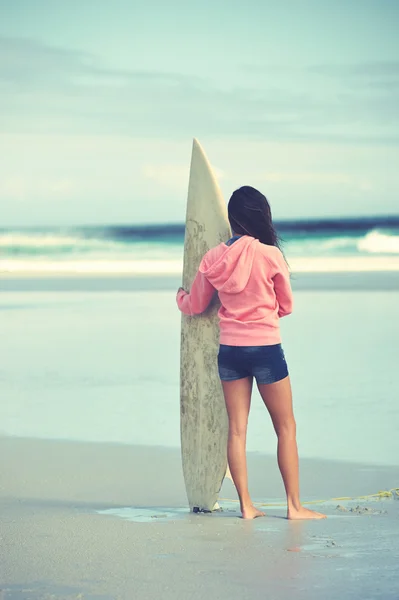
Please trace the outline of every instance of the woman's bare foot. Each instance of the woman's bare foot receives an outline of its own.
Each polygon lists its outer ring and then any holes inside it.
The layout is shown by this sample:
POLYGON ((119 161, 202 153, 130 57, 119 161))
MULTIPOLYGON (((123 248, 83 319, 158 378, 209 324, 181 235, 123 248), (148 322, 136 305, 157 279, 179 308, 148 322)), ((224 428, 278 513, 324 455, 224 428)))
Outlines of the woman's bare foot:
POLYGON ((313 511, 302 506, 300 508, 296 509, 292 507, 288 509, 287 515, 287 519, 292 520, 302 520, 307 519, 307 520, 311 519, 315 520, 328 518, 327 516, 321 513, 313 511))
POLYGON ((245 519, 252 519, 260 517, 265 516, 265 513, 257 509, 252 505, 247 506, 249 507, 242 508, 242 518, 245 519))

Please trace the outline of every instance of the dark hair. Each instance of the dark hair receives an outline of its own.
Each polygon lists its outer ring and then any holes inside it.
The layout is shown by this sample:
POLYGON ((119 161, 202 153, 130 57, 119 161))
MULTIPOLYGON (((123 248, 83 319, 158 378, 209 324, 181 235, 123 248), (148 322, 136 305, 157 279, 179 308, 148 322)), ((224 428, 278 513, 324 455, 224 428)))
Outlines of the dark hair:
POLYGON ((269 203, 263 194, 251 186, 243 186, 235 191, 231 197, 228 206, 228 216, 233 232, 242 235, 248 235, 257 239, 264 244, 280 247, 280 243, 279 238, 273 226, 271 210, 269 203))

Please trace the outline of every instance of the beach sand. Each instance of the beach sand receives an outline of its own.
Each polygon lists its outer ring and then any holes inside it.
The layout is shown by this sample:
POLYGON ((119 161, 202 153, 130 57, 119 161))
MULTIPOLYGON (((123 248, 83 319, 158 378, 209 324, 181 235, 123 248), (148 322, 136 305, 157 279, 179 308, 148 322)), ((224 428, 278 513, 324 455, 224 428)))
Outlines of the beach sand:
MULTIPOLYGON (((227 598, 231 600, 284 599, 399 598, 398 560, 399 556, 399 501, 391 499, 378 500, 333 501, 316 506, 330 517, 324 522, 287 522, 284 507, 266 507, 267 517, 249 523, 240 519, 236 504, 221 500, 223 512, 210 515, 193 515, 188 513, 178 450, 153 447, 22 439, 5 437, 0 439, 0 516, 1 548, 0 555, 2 600, 77 599, 114 599, 127 600, 227 598)), ((357 496, 392 487, 398 480, 398 468, 305 459, 301 462, 303 498, 330 498, 342 494, 357 496)), ((272 494, 280 485, 274 458, 251 452, 249 456, 250 483, 254 498, 268 502, 282 502, 272 494)), ((226 479, 221 496, 236 499, 232 483, 226 479)))
POLYGON ((292 378, 301 464, 301 486, 303 501, 330 500, 313 506, 329 515, 327 521, 290 523, 285 519, 284 492, 275 457, 275 435, 259 396, 254 397, 248 434, 250 490, 255 501, 266 506, 267 517, 251 522, 240 520, 234 487, 227 479, 221 493, 222 512, 209 515, 193 515, 188 512, 179 451, 179 316, 174 302, 175 281, 112 279, 2 279, 0 301, 2 341, 0 363, 0 600, 154 600, 220 600, 275 600, 399 599, 399 500, 360 497, 399 486, 397 343, 399 336, 397 277, 372 274, 336 279, 311 277, 294 280, 296 312, 281 325, 292 378), (351 496, 354 501, 330 499, 351 496))
MULTIPOLYGON (((123 275, 72 274, 56 273, 50 274, 38 273, 34 275, 28 274, 17 274, 2 272, 0 282, 0 291, 9 292, 58 291, 133 291, 166 290, 175 291, 181 284, 181 276, 166 275, 137 276, 123 275)), ((376 290, 382 291, 399 290, 399 278, 398 271, 367 271, 365 272, 332 272, 328 273, 318 272, 308 272, 294 273, 291 282, 294 291, 307 290, 371 291, 376 290)))

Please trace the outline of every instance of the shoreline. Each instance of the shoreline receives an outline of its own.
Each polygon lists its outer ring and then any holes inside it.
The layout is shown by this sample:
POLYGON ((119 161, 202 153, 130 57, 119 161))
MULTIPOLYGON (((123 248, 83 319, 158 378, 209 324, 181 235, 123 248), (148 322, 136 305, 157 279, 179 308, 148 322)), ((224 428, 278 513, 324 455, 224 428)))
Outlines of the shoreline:
MULTIPOLYGON (((0 436, 0 454, 4 460, 0 467, 0 500, 9 497, 39 498, 43 493, 40 481, 36 481, 35 468, 42 470, 47 483, 51 482, 42 499, 56 498, 73 501, 78 499, 68 486, 68 479, 80 486, 79 496, 82 501, 87 493, 87 502, 94 501, 92 486, 103 496, 102 502, 121 505, 133 502, 132 491, 136 494, 136 504, 146 503, 155 506, 158 498, 161 506, 187 506, 181 462, 181 448, 172 447, 140 445, 115 442, 104 442, 0 436), (102 486, 102 471, 107 471, 108 486, 102 486), (93 470, 93 460, 98 460, 101 466, 98 471, 93 470), (60 462, 63 466, 62 478, 56 468, 60 462), (124 472, 134 474, 126 480, 124 472), (140 486, 135 485, 134 481, 140 481, 140 486)), ((355 498, 394 488, 399 485, 399 467, 348 461, 301 457, 302 499, 312 501, 318 498, 328 501, 335 497, 349 496, 355 498)), ((285 497, 275 455, 265 453, 249 451, 247 455, 250 482, 254 498, 280 501, 285 497)), ((225 479, 220 496, 235 495, 235 490, 230 480, 225 479)))
MULTIPOLYGON (((181 278, 177 276, 156 276, 152 275, 140 276, 113 274, 99 276, 95 274, 66 274, 62 273, 26 275, 1 273, 0 278, 0 292, 28 292, 51 291, 59 292, 74 291, 119 291, 123 292, 144 291, 161 291, 176 290, 181 284, 181 278)), ((399 278, 397 272, 389 271, 336 272, 321 273, 294 273, 291 282, 294 292, 303 290, 316 291, 395 291, 399 290, 399 278)))
MULTIPOLYGON (((235 600, 264 600, 266 588, 270 597, 286 600, 294 596, 298 600, 326 600, 380 597, 389 600, 397 599, 397 560, 399 552, 399 502, 393 500, 369 502, 361 501, 361 508, 351 512, 348 504, 338 509, 336 502, 317 506, 329 516, 325 521, 290 522, 285 519, 281 507, 268 507, 266 517, 252 521, 243 521, 234 506, 227 505, 224 512, 210 515, 196 515, 175 508, 187 505, 178 450, 108 444, 49 441, 2 437, 0 442, 0 526, 2 541, 0 548, 0 587, 6 600, 122 600, 162 598, 166 600, 201 600, 205 597, 235 600)), ((392 482, 399 474, 397 468, 377 468, 309 459, 301 461, 303 496, 330 491, 339 484, 339 491, 374 491, 368 486, 392 482)), ((282 486, 278 487, 275 458, 250 455, 248 463, 253 499, 280 499, 282 486)), ((232 484, 227 480, 221 492, 232 495, 232 484)))

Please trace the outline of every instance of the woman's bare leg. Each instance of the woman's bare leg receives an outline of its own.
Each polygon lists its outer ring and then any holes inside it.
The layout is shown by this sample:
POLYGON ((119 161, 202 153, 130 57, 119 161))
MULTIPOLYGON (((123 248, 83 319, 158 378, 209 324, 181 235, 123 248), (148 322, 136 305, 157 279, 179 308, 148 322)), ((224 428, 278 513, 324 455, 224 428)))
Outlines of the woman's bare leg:
POLYGON ((299 464, 296 437, 296 425, 293 411, 291 386, 289 377, 272 384, 262 384, 257 387, 270 414, 278 439, 278 463, 285 487, 287 498, 287 519, 318 519, 325 518, 325 515, 309 510, 301 505, 299 494, 299 464))
POLYGON ((239 496, 241 511, 244 519, 252 519, 257 517, 264 516, 264 513, 258 510, 253 506, 248 489, 248 483, 246 457, 246 440, 248 417, 251 403, 252 385, 253 382, 252 377, 238 380, 226 382, 222 381, 223 389, 229 421, 228 450, 228 461, 232 477, 239 496))

